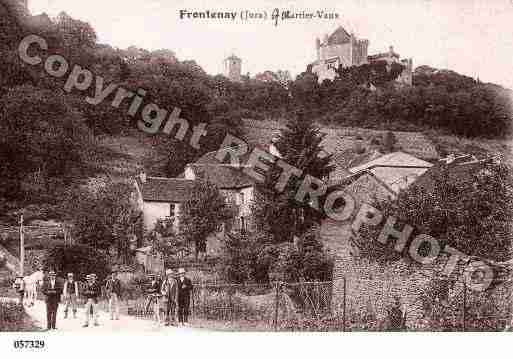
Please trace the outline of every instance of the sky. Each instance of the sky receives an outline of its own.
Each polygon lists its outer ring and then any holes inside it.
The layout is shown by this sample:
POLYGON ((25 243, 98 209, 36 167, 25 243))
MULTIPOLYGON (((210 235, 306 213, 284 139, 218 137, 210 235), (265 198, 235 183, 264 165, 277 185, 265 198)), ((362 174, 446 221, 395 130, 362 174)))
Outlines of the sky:
POLYGON ((194 60, 210 74, 223 73, 222 60, 233 53, 243 60, 242 71, 251 75, 268 70, 289 70, 294 76, 303 71, 316 58, 315 39, 342 26, 359 37, 370 40, 369 54, 387 51, 390 45, 404 58, 412 58, 414 67, 422 65, 450 69, 485 82, 493 82, 513 89, 513 0, 309 0, 288 1, 284 0, 219 0, 215 1, 197 0, 29 0, 29 8, 34 15, 44 12, 52 16, 64 11, 73 17, 89 22, 97 31, 100 41, 122 49, 132 45, 150 50, 165 48, 174 51, 180 60, 194 60), (279 22, 276 27, 270 19, 241 20, 195 19, 180 19, 180 10, 195 11, 249 11, 255 13, 266 12, 269 17, 275 8, 300 12, 324 11, 339 14, 339 19, 298 19, 279 22))

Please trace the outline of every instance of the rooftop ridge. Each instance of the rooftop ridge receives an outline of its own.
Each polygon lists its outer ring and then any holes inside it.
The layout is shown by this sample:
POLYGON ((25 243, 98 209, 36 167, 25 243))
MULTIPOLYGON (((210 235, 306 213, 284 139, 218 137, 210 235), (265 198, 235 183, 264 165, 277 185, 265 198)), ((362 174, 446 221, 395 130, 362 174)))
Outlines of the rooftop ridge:
POLYGON ((186 179, 184 178, 166 177, 148 176, 145 178, 149 179, 153 179, 170 180, 188 181, 194 181, 192 180, 186 179))

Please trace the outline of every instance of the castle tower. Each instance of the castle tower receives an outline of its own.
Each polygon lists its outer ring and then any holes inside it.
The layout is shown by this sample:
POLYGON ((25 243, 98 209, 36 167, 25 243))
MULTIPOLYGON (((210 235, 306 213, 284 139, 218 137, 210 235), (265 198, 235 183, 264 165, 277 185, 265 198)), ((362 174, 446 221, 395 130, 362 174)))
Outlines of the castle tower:
POLYGON ((229 78, 231 81, 240 82, 241 80, 242 60, 236 56, 232 55, 230 56, 224 60, 224 70, 225 76, 229 78))
POLYGON ((27 11, 28 9, 28 0, 19 0, 19 2, 27 11))
POLYGON ((319 38, 316 38, 316 43, 315 41, 316 46, 316 50, 317 58, 318 62, 321 58, 320 56, 321 42, 319 38))

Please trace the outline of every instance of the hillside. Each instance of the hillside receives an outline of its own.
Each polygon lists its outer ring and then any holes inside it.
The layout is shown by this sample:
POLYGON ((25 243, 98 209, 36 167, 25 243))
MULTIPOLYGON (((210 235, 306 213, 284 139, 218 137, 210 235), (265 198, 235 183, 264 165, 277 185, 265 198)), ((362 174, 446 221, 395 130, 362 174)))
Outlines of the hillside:
POLYGON ((361 86, 369 82, 369 74, 358 67, 347 68, 339 78, 319 84, 315 75, 307 70, 284 86, 281 82, 264 82, 248 77, 242 82, 233 82, 221 75, 211 76, 193 61, 181 61, 170 51, 150 51, 133 47, 121 50, 100 42, 92 26, 62 13, 54 19, 46 17, 29 17, 12 8, 14 1, 0 0, 0 60, 2 75, 0 79, 0 130, 5 134, 0 140, 0 173, 2 180, 0 191, 0 223, 15 225, 22 209, 28 222, 39 219, 70 223, 80 220, 79 203, 100 200, 94 197, 105 185, 128 181, 143 170, 151 175, 174 177, 179 175, 187 163, 193 162, 206 153, 218 149, 227 132, 243 137, 251 144, 266 148, 287 119, 302 113, 319 125, 326 136, 323 142, 324 150, 333 155, 338 168, 335 177, 343 176, 347 168, 370 159, 383 151, 385 134, 393 130, 395 148, 431 161, 450 153, 511 153, 508 139, 513 112, 511 91, 450 71, 421 66, 416 69, 412 88, 391 86, 390 74, 376 74, 388 80, 373 91, 361 86), (21 62, 17 53, 19 42, 28 34, 39 34, 48 39, 50 49, 102 76, 106 83, 114 83, 129 90, 147 89, 146 103, 157 103, 164 109, 181 108, 181 118, 187 119, 190 125, 184 141, 173 140, 163 133, 151 137, 135 128, 141 112, 129 116, 130 103, 126 102, 119 106, 111 106, 114 95, 94 107, 84 100, 84 91, 63 91, 64 79, 53 78, 21 62), (190 148, 191 128, 205 122, 210 130, 198 150, 190 148), (279 123, 270 123, 269 118, 280 119, 279 123))

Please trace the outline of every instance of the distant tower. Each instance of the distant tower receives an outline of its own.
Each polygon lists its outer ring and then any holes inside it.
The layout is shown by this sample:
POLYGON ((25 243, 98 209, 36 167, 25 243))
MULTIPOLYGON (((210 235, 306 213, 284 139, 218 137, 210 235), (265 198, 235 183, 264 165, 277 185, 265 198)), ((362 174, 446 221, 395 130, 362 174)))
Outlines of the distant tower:
POLYGON ((23 7, 27 10, 28 10, 28 0, 19 0, 20 4, 24 6, 23 7))
POLYGON ((224 62, 224 70, 225 76, 229 78, 231 81, 240 82, 241 80, 242 60, 236 56, 235 55, 231 55, 231 56, 225 59, 224 62))

